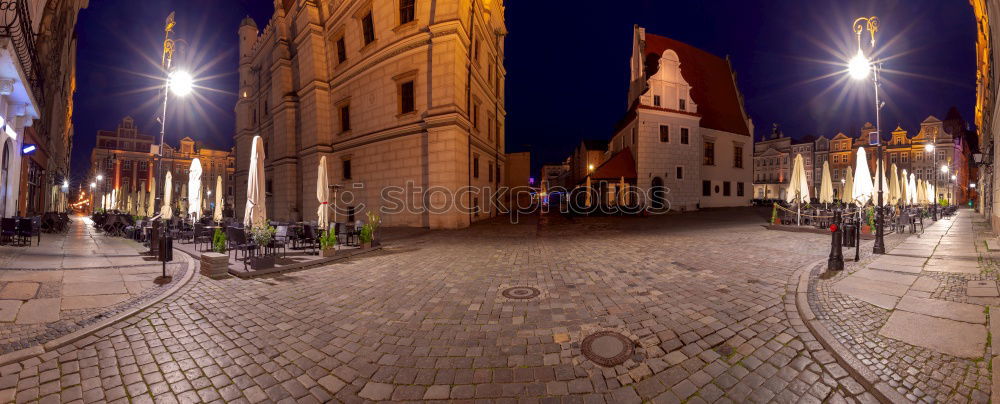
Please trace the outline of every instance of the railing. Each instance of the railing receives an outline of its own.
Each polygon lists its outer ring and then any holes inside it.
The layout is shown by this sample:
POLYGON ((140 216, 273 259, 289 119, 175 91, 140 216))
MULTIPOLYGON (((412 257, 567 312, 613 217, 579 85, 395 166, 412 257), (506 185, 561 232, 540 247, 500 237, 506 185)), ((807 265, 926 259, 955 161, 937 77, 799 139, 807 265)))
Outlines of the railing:
POLYGON ((31 27, 31 21, 27 0, 0 0, 0 38, 6 37, 10 39, 37 102, 44 103, 44 92, 34 34, 31 27))

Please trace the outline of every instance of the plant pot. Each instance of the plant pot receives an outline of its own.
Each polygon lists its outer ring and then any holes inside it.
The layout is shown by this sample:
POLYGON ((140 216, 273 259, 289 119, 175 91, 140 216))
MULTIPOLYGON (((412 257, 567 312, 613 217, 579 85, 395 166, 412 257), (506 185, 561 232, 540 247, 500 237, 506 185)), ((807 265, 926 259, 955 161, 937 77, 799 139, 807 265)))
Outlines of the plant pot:
POLYGON ((251 257, 250 262, 251 268, 256 270, 260 269, 264 269, 273 268, 275 265, 275 257, 270 255, 266 255, 262 256, 257 256, 251 257))
POLYGON ((326 248, 321 249, 321 256, 326 258, 331 257, 333 257, 337 255, 338 251, 335 247, 330 247, 326 248))
POLYGON ((864 234, 871 234, 871 227, 868 225, 862 225, 861 232, 864 234))
POLYGON ((361 248, 366 249, 368 249, 372 247, 372 242, 368 241, 370 242, 362 242, 361 244, 361 248))

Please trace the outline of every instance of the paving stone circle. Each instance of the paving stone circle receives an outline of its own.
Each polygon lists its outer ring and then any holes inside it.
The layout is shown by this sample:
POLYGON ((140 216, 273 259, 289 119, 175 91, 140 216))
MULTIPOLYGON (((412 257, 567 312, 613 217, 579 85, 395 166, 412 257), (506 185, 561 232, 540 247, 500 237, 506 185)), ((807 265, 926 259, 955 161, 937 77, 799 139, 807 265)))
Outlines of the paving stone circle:
POLYGON ((611 367, 621 364, 631 357, 634 351, 635 343, 622 334, 611 331, 601 331, 585 337, 581 345, 581 352, 590 360, 602 366, 611 367))
POLYGON ((511 287, 503 290, 502 295, 507 298, 514 299, 531 299, 539 296, 540 292, 537 288, 525 286, 518 286, 516 287, 511 287))

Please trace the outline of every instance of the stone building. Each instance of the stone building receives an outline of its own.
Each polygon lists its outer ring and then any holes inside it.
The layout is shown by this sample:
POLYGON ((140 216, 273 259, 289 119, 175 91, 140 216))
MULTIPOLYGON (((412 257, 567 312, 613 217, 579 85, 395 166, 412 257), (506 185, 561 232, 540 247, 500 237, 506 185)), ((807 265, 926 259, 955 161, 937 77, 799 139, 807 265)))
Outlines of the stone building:
MULTIPOLYGON (((793 140, 778 133, 754 144, 754 197, 764 199, 784 199, 792 160, 796 154, 803 154, 812 198, 817 198, 821 184, 823 161, 829 160, 834 197, 839 200, 845 193, 844 188, 848 166, 856 173, 856 160, 859 147, 865 147, 869 173, 875 173, 877 154, 869 136, 875 129, 871 123, 865 123, 854 138, 839 132, 830 139, 822 136, 815 138, 808 136, 798 140, 793 140)), ((919 132, 911 138, 906 130, 897 125, 888 138, 883 138, 886 166, 889 170, 895 163, 898 174, 904 170, 932 184, 937 173, 938 195, 954 203, 967 203, 970 195, 969 182, 970 175, 969 162, 971 154, 970 139, 974 134, 968 130, 958 111, 953 108, 944 122, 931 115, 921 123, 919 132), (926 144, 935 144, 937 166, 934 161, 935 156, 927 151, 926 144), (947 172, 941 170, 942 166, 948 167, 947 172)))
POLYGON ((608 141, 599 139, 585 139, 578 144, 569 159, 569 186, 575 186, 584 182, 588 174, 604 163, 607 157, 608 147, 608 141))
POLYGON ((68 181, 73 130, 72 125, 72 99, 75 88, 76 37, 74 31, 79 11, 88 5, 88 0, 50 0, 46 1, 10 1, 0 12, 0 144, 0 216, 35 215, 54 208, 59 199, 64 199, 68 188, 62 185, 68 181), (53 186, 62 193, 52 195, 53 186))
MULTIPOLYGON (((505 166, 504 139, 505 122, 503 49, 506 32, 502 0, 391 1, 387 0, 323 2, 276 0, 274 13, 262 31, 249 17, 240 26, 239 100, 236 105, 236 183, 245 185, 253 136, 261 136, 264 143, 268 217, 277 220, 314 220, 319 202, 314 198, 319 157, 327 156, 329 182, 341 186, 334 204, 340 217, 361 219, 364 210, 381 210, 383 225, 458 228, 495 214, 488 206, 488 190, 496 189, 505 166), (386 191, 391 191, 393 200, 387 200, 386 191)), ((242 216, 246 189, 236 187, 236 212, 242 216)))
MULTIPOLYGON (((126 116, 114 131, 98 130, 96 147, 91 152, 91 166, 89 178, 99 186, 93 195, 98 202, 102 196, 116 190, 122 195, 127 195, 143 190, 149 195, 153 178, 157 176, 157 168, 156 163, 158 151, 154 136, 139 133, 133 118, 126 116)), ((208 195, 208 191, 215 192, 217 178, 222 175, 223 181, 224 203, 228 206, 232 206, 234 199, 234 178, 235 160, 230 151, 205 148, 190 138, 186 137, 180 140, 178 149, 165 143, 163 153, 163 164, 161 176, 155 180, 160 188, 166 172, 172 172, 172 200, 175 205, 181 202, 179 197, 187 184, 190 165, 194 158, 198 158, 202 166, 202 175, 203 195, 208 195)), ((214 193, 208 200, 211 209, 214 209, 214 193)))
POLYGON ((615 183, 622 177, 628 185, 637 187, 640 198, 649 197, 634 202, 647 206, 669 205, 672 210, 694 210, 702 207, 747 206, 751 196, 752 172, 751 164, 753 123, 747 116, 730 61, 672 39, 647 33, 643 27, 634 26, 630 65, 631 79, 628 95, 629 108, 617 126, 609 144, 605 164, 630 166, 631 170, 603 170, 598 166, 594 172, 609 172, 606 190, 612 193, 621 191, 615 183), (666 188, 668 192, 645 192, 657 188, 666 188), (617 156, 626 151, 632 155, 627 158, 617 156))

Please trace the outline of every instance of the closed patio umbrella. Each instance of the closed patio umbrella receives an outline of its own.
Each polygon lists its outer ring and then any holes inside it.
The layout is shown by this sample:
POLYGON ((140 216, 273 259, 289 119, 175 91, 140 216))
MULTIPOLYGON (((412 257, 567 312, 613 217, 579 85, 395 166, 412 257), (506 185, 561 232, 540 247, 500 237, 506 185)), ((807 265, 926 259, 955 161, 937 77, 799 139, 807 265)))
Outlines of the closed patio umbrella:
POLYGON ((201 181, 202 167, 199 158, 194 158, 191 163, 190 168, 188 182, 188 208, 187 210, 191 217, 192 221, 196 221, 201 217, 202 199, 202 192, 201 181))
POLYGON ((223 217, 222 202, 223 204, 222 189, 222 179, 221 175, 217 177, 215 196, 215 207, 214 211, 213 218, 216 222, 221 222, 223 217))
POLYGON ((155 214, 155 196, 157 191, 156 184, 156 177, 152 177, 150 185, 150 191, 149 196, 147 201, 146 212, 147 217, 152 218, 155 214))
POLYGON ((890 175, 888 188, 889 190, 889 204, 896 205, 899 201, 900 198, 899 191, 898 167, 893 163, 889 172, 890 175))
POLYGON ((318 173, 316 189, 316 193, 319 204, 317 211, 317 227, 320 229, 326 229, 328 221, 328 213, 329 193, 327 169, 327 160, 326 156, 321 156, 318 166, 318 173))
POLYGON ((871 200, 873 187, 871 174, 868 165, 864 147, 860 147, 857 153, 856 166, 856 173, 852 190, 852 200, 859 205, 865 205, 871 200))
POLYGON ((589 175, 586 178, 586 185, 585 204, 586 208, 591 206, 591 179, 589 175))
POLYGON ((265 159, 263 142, 260 136, 253 137, 253 144, 251 152, 247 186, 247 201, 244 216, 244 225, 249 228, 260 227, 267 224, 265 200, 265 192, 264 159, 265 159))
POLYGON ((804 161, 800 153, 794 158, 793 171, 790 178, 788 190, 786 192, 786 201, 790 203, 793 202, 808 203, 810 199, 808 183, 804 167, 804 161))
POLYGON ((829 165, 829 161, 824 161, 819 197, 819 202, 826 204, 833 202, 833 188, 829 165))
POLYGON ((187 196, 188 198, 187 191, 187 187, 180 183, 180 197, 177 202, 180 210, 182 214, 187 213, 187 196))
POLYGON ((165 220, 169 220, 173 217, 172 200, 172 173, 168 171, 165 177, 164 186, 164 191, 163 202, 161 206, 161 218, 165 220))
POLYGON ((900 174, 899 184, 900 188, 900 203, 905 206, 909 204, 908 189, 908 171, 904 168, 900 174))
MULTIPOLYGON (((621 176, 619 186, 619 205, 627 205, 628 201, 627 200, 627 195, 626 190, 627 188, 624 176, 621 176)), ((543 195, 546 191, 543 187, 543 195)), ((544 187, 544 182, 543 185, 544 187)))
POLYGON ((880 178, 881 179, 882 199, 882 205, 886 206, 890 205, 889 192, 889 180, 886 174, 886 170, 884 166, 884 162, 877 162, 876 174, 873 180, 873 191, 872 196, 873 200, 877 205, 880 178))
POLYGON ((917 204, 917 196, 915 175, 910 172, 907 185, 907 196, 908 204, 917 204))
POLYGON ((844 202, 851 202, 852 200, 853 185, 854 181, 853 176, 853 170, 851 166, 848 166, 846 173, 845 182, 843 186, 843 191, 840 199, 844 202))
POLYGON ((140 189, 138 192, 137 214, 143 217, 146 213, 146 205, 148 202, 147 200, 145 187, 140 187, 140 189))

